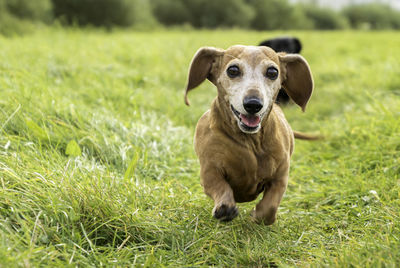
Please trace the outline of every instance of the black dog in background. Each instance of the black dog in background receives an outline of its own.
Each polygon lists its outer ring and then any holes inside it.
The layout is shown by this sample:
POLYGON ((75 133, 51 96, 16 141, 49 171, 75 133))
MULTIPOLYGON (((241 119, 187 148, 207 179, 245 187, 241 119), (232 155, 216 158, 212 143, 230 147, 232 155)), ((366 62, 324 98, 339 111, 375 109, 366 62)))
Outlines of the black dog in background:
POLYGON ((300 52, 302 48, 301 42, 297 38, 291 37, 281 37, 277 38, 266 40, 260 43, 259 46, 265 46, 269 47, 273 49, 277 52, 296 53, 300 53, 300 52))
MULTIPOLYGON (((265 46, 269 47, 273 49, 277 52, 296 53, 300 53, 300 52, 302 48, 301 42, 297 38, 293 37, 279 37, 272 39, 266 40, 260 43, 259 46, 265 46)), ((280 89, 280 90, 277 97, 276 102, 282 104, 286 104, 288 103, 290 99, 289 97, 283 89, 280 89)))

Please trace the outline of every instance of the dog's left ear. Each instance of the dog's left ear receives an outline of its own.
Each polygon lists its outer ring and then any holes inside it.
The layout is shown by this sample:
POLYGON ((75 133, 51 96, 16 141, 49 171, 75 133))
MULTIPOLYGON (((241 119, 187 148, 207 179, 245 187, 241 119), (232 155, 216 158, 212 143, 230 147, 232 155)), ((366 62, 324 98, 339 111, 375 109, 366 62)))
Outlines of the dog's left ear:
POLYGON ((307 103, 312 95, 313 87, 313 80, 312 76, 311 71, 307 62, 302 56, 296 54, 292 54, 278 53, 279 56, 282 74, 282 85, 285 90, 292 100, 301 107, 304 112, 307 103))
POLYGON ((207 77, 210 81, 214 83, 214 78, 212 72, 213 66, 216 62, 218 58, 224 54, 224 50, 211 47, 201 47, 196 53, 193 58, 189 69, 188 80, 185 92, 185 101, 186 105, 190 105, 187 96, 188 92, 192 89, 200 85, 207 77))

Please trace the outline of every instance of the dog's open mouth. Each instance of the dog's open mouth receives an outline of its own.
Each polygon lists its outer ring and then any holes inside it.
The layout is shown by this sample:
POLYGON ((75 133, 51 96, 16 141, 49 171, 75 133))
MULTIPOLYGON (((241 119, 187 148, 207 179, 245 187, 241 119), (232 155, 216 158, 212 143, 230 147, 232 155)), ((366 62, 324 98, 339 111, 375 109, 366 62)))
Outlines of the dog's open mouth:
POLYGON ((261 116, 259 115, 254 115, 246 114, 248 115, 242 114, 238 111, 231 105, 231 108, 236 117, 238 118, 239 122, 239 126, 244 130, 250 132, 252 132, 258 129, 259 126, 261 121, 261 116))

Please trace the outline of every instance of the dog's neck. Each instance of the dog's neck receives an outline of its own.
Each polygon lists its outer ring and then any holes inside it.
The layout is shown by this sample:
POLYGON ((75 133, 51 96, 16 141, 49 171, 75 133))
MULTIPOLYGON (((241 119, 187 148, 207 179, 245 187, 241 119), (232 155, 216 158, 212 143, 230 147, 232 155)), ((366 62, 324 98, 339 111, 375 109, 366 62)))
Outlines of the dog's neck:
POLYGON ((254 152, 260 152, 265 151, 266 147, 268 147, 268 137, 274 135, 276 127, 275 128, 274 122, 271 118, 273 111, 269 114, 264 117, 261 125, 261 129, 257 133, 251 134, 245 133, 240 130, 237 124, 237 121, 234 117, 229 105, 223 98, 218 96, 219 97, 215 98, 211 106, 211 116, 212 120, 210 123, 210 127, 219 131, 233 140, 239 144, 246 146, 250 146, 254 152))

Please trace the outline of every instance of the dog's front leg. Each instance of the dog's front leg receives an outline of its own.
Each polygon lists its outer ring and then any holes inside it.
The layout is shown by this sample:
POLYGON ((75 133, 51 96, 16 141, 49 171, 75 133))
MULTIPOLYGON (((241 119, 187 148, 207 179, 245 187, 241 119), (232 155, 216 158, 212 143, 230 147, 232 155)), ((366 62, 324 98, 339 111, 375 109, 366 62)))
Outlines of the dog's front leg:
POLYGON ((217 167, 201 167, 201 179, 202 183, 205 193, 213 199, 215 204, 212 213, 215 218, 224 221, 229 221, 235 218, 238 214, 238 210, 234 198, 232 189, 225 179, 224 175, 217 167))
POLYGON ((288 172, 284 172, 286 173, 277 179, 270 182, 267 188, 265 188, 263 197, 259 203, 257 204, 255 209, 252 213, 253 218, 258 222, 263 223, 269 225, 273 224, 275 222, 276 218, 277 211, 284 193, 287 187, 288 177, 288 172))

